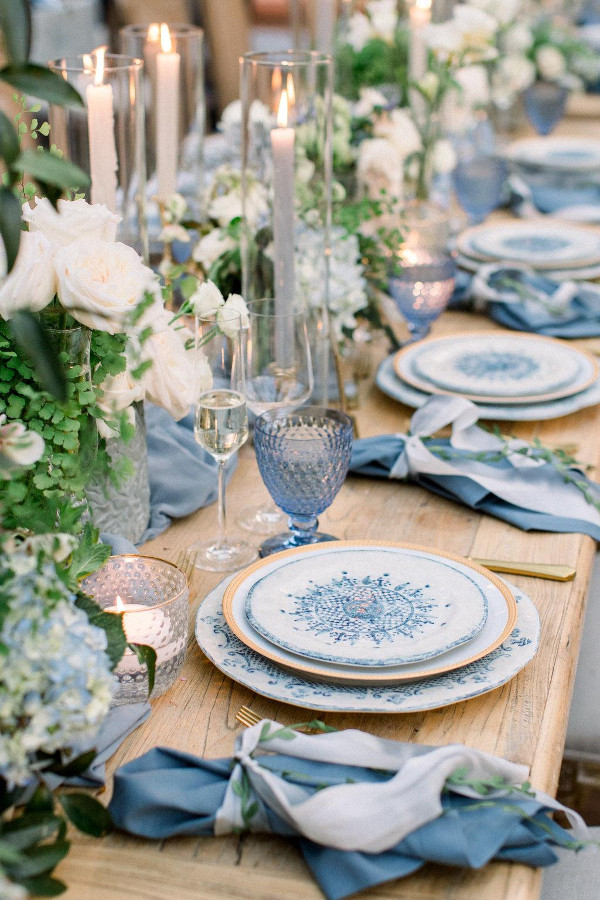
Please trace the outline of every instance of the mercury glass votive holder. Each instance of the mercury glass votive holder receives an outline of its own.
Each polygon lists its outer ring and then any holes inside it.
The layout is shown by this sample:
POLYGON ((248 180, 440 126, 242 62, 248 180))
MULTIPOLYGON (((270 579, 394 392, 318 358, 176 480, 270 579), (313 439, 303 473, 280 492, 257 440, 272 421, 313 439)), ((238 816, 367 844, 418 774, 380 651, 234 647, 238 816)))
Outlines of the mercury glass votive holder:
MULTIPOLYGON (((156 674, 151 699, 158 697, 173 685, 183 665, 187 643, 189 614, 188 603, 189 590, 184 574, 172 563, 156 558, 133 555, 111 556, 103 567, 83 581, 82 588, 104 611, 123 615, 123 626, 129 643, 150 645, 156 652, 156 674)), ((145 664, 140 663, 135 652, 127 648, 115 671, 118 683, 112 705, 141 702, 148 699, 148 676, 145 664)))

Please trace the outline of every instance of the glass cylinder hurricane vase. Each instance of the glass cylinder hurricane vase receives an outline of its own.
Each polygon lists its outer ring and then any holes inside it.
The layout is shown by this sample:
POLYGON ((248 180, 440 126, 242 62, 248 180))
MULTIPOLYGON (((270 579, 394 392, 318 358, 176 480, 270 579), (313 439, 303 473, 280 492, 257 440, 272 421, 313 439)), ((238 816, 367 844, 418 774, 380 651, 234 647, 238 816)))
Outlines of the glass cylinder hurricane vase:
MULTIPOLYGON (((242 280, 245 299, 251 301, 267 296, 274 297, 277 309, 283 314, 295 309, 304 310, 308 318, 316 323, 311 339, 315 374, 315 395, 320 403, 327 399, 329 352, 329 269, 331 222, 332 114, 333 62, 328 54, 305 51, 249 53, 241 58, 242 136, 242 280)), ((285 368, 290 341, 282 333, 277 363, 285 368)))
POLYGON ((139 58, 95 52, 78 57, 57 59, 48 65, 78 90, 85 103, 84 108, 50 105, 49 114, 52 141, 67 159, 78 165, 91 176, 91 186, 84 196, 89 202, 102 204, 122 218, 116 238, 133 247, 146 259, 148 255, 145 200, 146 196, 146 175, 144 153, 144 110, 141 95, 141 74, 143 62, 139 58))
POLYGON ((145 114, 145 161, 148 179, 147 192, 148 228, 151 251, 161 252, 160 237, 161 226, 160 203, 165 204, 174 193, 179 193, 187 200, 189 218, 197 219, 200 214, 205 123, 204 61, 204 37, 202 29, 188 24, 153 23, 149 25, 128 25, 120 30, 120 41, 122 52, 141 58, 144 62, 143 95, 145 114))

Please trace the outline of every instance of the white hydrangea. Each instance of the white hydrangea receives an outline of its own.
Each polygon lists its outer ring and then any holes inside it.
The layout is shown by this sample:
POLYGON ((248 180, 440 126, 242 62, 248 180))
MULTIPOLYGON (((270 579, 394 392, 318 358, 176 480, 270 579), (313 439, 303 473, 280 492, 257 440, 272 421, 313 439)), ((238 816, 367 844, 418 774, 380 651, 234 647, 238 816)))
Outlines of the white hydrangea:
MULTIPOLYGON (((241 172, 228 165, 217 168, 210 186, 205 197, 205 206, 208 216, 220 226, 225 227, 234 219, 240 217, 242 213, 242 199, 241 172)), ((247 180, 246 187, 246 215, 248 223, 251 228, 258 228, 261 221, 267 217, 269 209, 267 188, 256 179, 250 175, 247 180)))
MULTIPOLYGON (((349 235, 343 228, 333 227, 331 235, 332 252, 330 256, 329 305, 332 327, 337 338, 341 340, 342 328, 353 330, 356 326, 356 313, 367 306, 366 282, 360 260, 360 251, 358 239, 355 235, 349 235)), ((325 258, 323 253, 322 236, 317 232, 309 228, 304 228, 296 237, 296 254, 300 298, 308 308, 318 310, 323 302, 323 287, 325 280, 325 258)))
POLYGON ((6 780, 10 788, 25 784, 38 766, 37 755, 91 746, 110 706, 114 689, 105 631, 90 624, 86 614, 74 605, 74 598, 57 574, 55 557, 44 548, 55 546, 57 559, 64 551, 65 541, 48 535, 35 538, 8 553, 5 547, 0 562, 0 576, 6 610, 0 630, 0 641, 5 648, 0 671, 0 776, 6 780))

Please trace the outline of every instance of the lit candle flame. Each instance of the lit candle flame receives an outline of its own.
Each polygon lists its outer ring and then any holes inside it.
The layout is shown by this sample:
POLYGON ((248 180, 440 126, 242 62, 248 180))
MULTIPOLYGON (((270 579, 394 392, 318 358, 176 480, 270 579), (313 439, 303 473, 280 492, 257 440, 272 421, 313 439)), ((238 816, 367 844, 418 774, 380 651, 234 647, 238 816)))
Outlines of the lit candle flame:
POLYGON ((282 91, 277 116, 277 126, 283 128, 287 127, 288 121, 288 98, 287 91, 282 91))
POLYGON ((159 40, 161 27, 158 23, 153 23, 149 25, 148 30, 147 37, 148 41, 156 43, 159 40))
POLYGON ((171 53, 173 49, 173 46, 168 25, 164 23, 161 23, 160 28, 160 34, 161 48, 163 53, 171 53))
POLYGON ((117 593, 116 598, 116 608, 118 612, 122 612, 124 609, 125 605, 120 596, 117 593))
POLYGON ((105 54, 108 49, 106 45, 97 48, 91 53, 96 59, 96 63, 94 79, 94 85, 101 85, 104 79, 105 61, 105 54))
POLYGON ((430 11, 432 4, 432 0, 415 0, 415 5, 418 9, 426 11, 430 11))

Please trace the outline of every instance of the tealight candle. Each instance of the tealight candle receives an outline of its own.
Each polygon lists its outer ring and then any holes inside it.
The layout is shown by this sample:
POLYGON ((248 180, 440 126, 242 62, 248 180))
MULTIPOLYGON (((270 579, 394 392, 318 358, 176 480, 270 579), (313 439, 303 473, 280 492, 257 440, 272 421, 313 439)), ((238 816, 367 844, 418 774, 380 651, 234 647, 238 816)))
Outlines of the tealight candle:
POLYGON ((105 608, 105 612, 116 614, 123 614, 123 628, 129 643, 145 644, 156 648, 164 642, 163 634, 166 628, 168 636, 168 621, 162 610, 135 603, 124 603, 118 594, 115 605, 105 608))

